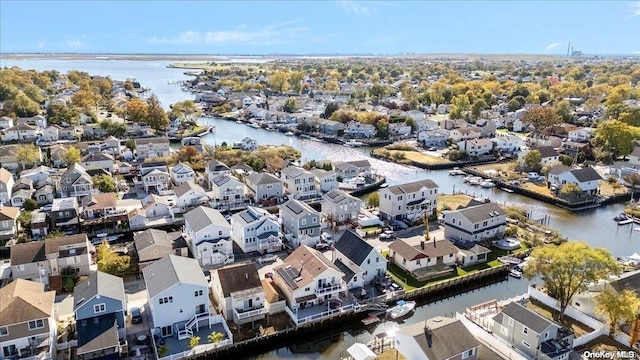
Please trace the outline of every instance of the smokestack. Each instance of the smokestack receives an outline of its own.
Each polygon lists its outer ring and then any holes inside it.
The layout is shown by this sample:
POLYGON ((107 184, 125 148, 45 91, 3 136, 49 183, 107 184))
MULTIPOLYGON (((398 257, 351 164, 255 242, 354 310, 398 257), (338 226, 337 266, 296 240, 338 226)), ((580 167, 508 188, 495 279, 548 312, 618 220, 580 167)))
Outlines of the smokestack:
POLYGON ((421 241, 420 244, 422 250, 426 249, 425 248, 425 242, 423 241, 421 241))
POLYGON ((426 326, 424 330, 426 339, 427 341, 428 347, 431 348, 432 346, 432 329, 431 331, 430 327, 426 326))
POLYGON ((571 56, 570 55, 571 43, 569 40, 567 51, 567 57, 571 56))

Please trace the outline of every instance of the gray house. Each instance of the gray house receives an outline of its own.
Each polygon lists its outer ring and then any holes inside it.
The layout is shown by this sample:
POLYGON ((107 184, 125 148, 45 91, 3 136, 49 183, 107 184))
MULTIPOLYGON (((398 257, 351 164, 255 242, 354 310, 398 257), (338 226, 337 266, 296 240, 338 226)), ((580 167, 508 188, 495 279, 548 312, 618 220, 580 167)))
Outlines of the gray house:
POLYGON ((286 238, 292 246, 296 247, 303 243, 309 246, 313 246, 318 241, 321 231, 320 214, 308 205, 298 200, 291 199, 280 206, 279 212, 282 226, 282 230, 286 238))
POLYGON ((177 231, 169 233, 163 230, 155 229, 150 229, 134 234, 134 243, 138 257, 138 264, 140 270, 163 257, 171 254, 188 257, 188 246, 181 232, 177 231))
POLYGON ((256 173, 246 176, 246 185, 248 189, 249 196, 253 197, 254 201, 259 202, 274 199, 278 200, 282 198, 284 194, 284 185, 283 181, 272 175, 267 173, 256 173))
POLYGON ((91 354, 98 352, 107 357, 112 354, 119 354, 121 345, 126 338, 125 316, 126 306, 126 298, 122 278, 98 271, 90 273, 89 278, 74 287, 74 312, 77 326, 78 340, 78 350, 77 355, 81 357, 85 355, 91 358, 91 354))
MULTIPOLYGON (((460 321, 452 318, 438 316, 409 326, 403 327, 396 335, 394 347, 400 353, 407 359, 418 360, 475 360, 479 358, 480 343, 475 338, 460 321)), ((490 355, 486 358, 492 358, 490 355)))
POLYGON ((74 164, 67 169, 60 178, 59 191, 62 197, 68 196, 79 197, 90 195, 93 191, 93 180, 91 177, 82 166, 78 164, 74 164))
POLYGON ((511 302, 503 308, 501 312, 494 316, 493 334, 505 340, 510 344, 530 357, 539 359, 556 360, 566 359, 572 350, 573 346, 574 334, 569 330, 554 323, 521 305, 515 302, 511 302))

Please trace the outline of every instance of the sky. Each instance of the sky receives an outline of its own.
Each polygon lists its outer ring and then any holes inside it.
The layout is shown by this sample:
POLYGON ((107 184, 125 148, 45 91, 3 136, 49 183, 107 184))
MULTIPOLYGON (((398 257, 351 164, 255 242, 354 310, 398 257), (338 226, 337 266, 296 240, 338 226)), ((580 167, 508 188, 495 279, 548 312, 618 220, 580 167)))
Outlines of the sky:
POLYGON ((413 53, 419 54, 442 53, 492 54, 566 54, 569 42, 573 48, 587 54, 619 55, 640 53, 640 1, 381 1, 322 0, 254 1, 102 1, 0 0, 0 53, 90 53, 256 55, 283 54, 372 54, 379 55, 413 53))

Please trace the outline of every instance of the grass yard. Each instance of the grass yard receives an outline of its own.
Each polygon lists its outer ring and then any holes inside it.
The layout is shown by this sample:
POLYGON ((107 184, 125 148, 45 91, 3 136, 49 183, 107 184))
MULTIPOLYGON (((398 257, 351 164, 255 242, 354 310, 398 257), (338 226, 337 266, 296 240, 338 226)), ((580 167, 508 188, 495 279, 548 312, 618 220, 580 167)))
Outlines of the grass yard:
POLYGON ((439 193, 437 197, 437 202, 439 205, 439 209, 441 210, 444 208, 455 209, 461 206, 466 206, 472 198, 471 196, 464 194, 459 194, 451 195, 443 194, 439 193))
POLYGON ((521 183, 521 187, 528 190, 547 196, 554 197, 550 190, 546 185, 545 183, 536 183, 526 182, 522 184, 521 183))
POLYGON ((513 172, 513 168, 517 162, 513 161, 515 162, 500 163, 492 164, 488 164, 477 166, 474 167, 475 170, 482 172, 489 170, 494 170, 498 172, 504 172, 508 173, 513 172))
MULTIPOLYGON (((590 351, 596 353, 602 351, 614 353, 618 351, 623 350, 627 351, 631 349, 607 336, 602 335, 588 342, 582 346, 576 347, 575 349, 578 353, 582 353, 585 351, 590 351)), ((614 356, 613 359, 618 359, 618 357, 614 356)))
POLYGON ((618 185, 617 183, 618 187, 616 187, 606 181, 601 181, 600 186, 600 194, 603 196, 609 196, 619 194, 625 194, 625 193, 629 194, 629 189, 626 187, 619 184, 618 185))
POLYGON ((377 354, 376 360, 405 360, 406 358, 401 354, 396 351, 398 350, 393 349, 389 349, 378 355, 377 354))
POLYGON ((449 163, 449 160, 441 157, 436 157, 417 151, 387 150, 392 154, 392 158, 395 153, 400 153, 404 155, 404 158, 418 163, 425 164, 436 164, 449 163))

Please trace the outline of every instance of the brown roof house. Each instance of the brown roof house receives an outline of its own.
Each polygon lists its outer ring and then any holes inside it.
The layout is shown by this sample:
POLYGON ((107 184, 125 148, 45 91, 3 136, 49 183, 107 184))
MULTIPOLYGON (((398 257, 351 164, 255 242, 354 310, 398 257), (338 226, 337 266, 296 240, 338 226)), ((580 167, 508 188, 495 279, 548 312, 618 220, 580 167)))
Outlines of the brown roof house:
POLYGON ((459 320, 451 318, 438 316, 403 328, 397 332, 394 344, 394 348, 407 359, 418 360, 434 360, 461 359, 474 360, 479 358, 478 353, 480 349, 480 343, 475 338, 459 320))
POLYGON ((249 264, 231 265, 219 269, 212 273, 211 284, 212 293, 222 314, 228 321, 232 321, 237 324, 242 324, 263 319, 266 313, 265 302, 265 295, 255 263, 247 263, 249 264))
POLYGON ((424 281, 429 279, 444 276, 454 271, 452 267, 456 262, 456 256, 458 250, 451 241, 445 239, 443 240, 421 241, 416 245, 412 245, 403 239, 397 239, 389 245, 389 262, 393 263, 410 274, 419 281, 424 281))
POLYGON ((18 279, 0 289, 0 349, 0 359, 21 358, 33 356, 40 359, 55 357, 56 322, 54 316, 55 291, 45 291, 42 283, 18 279))

